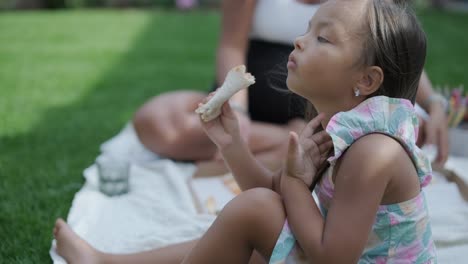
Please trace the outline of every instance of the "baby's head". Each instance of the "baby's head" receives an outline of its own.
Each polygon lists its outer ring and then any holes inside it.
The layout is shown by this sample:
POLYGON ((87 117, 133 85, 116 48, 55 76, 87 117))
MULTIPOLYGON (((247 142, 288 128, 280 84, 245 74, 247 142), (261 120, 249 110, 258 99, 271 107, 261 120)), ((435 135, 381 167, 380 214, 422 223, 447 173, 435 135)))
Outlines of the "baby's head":
POLYGON ((308 31, 303 35, 297 38, 295 42, 295 49, 291 54, 288 64, 288 77, 287 82, 289 89, 311 101, 318 109, 329 104, 337 104, 340 109, 352 108, 367 98, 378 95, 409 99, 414 103, 416 92, 425 61, 426 51, 426 39, 417 19, 414 14, 406 5, 405 0, 329 0, 321 6, 310 22, 308 31))

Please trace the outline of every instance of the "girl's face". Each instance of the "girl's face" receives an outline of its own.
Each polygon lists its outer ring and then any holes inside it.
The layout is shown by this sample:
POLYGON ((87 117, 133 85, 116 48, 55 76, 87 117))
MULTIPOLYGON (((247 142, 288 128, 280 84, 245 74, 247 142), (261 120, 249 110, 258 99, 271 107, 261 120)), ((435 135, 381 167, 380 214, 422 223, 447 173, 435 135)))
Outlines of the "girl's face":
POLYGON ((310 21, 308 31, 303 35, 297 38, 295 42, 295 50, 291 53, 288 63, 288 73, 287 84, 290 90, 304 97, 313 103, 318 99, 327 101, 341 99, 345 96, 353 97, 353 89, 362 74, 362 70, 358 63, 361 57, 363 42, 359 36, 363 29, 362 23, 367 1, 357 0, 336 0, 329 1, 322 5, 310 21))

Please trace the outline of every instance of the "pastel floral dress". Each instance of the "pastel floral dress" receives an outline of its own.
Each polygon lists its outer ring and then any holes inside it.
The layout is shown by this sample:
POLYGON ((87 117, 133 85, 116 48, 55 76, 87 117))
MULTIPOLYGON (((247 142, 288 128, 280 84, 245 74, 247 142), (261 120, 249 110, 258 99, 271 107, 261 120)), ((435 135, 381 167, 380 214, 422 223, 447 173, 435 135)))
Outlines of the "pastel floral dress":
MULTIPOLYGON (((334 146, 334 156, 328 159, 331 165, 315 189, 323 216, 326 217, 334 192, 334 184, 332 180, 333 168, 336 162, 350 145, 358 139, 368 134, 375 133, 385 134, 399 141, 406 149, 415 164, 421 188, 429 184, 432 174, 430 163, 423 153, 415 144, 418 130, 418 120, 415 114, 413 106, 409 100, 377 96, 366 100, 352 110, 345 112, 341 112, 333 116, 326 129, 332 138, 334 146)), ((437 263, 436 255, 425 197, 422 189, 418 196, 410 200, 395 204, 379 206, 375 220, 365 248, 358 262, 360 264, 377 263, 398 264, 409 263, 414 264, 437 263)), ((286 221, 282 231, 271 256, 270 263, 309 263, 298 245, 286 221)))

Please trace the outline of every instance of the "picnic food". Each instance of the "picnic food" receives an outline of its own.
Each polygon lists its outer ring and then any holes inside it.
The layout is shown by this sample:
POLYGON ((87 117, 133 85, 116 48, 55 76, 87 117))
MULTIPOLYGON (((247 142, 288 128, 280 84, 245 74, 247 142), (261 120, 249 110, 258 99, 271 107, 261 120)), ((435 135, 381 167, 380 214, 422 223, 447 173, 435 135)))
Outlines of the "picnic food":
POLYGON ((205 206, 209 214, 213 214, 213 215, 217 214, 216 206, 216 201, 214 197, 213 196, 209 196, 205 202, 205 206))
POLYGON ((241 193, 242 191, 234 178, 232 176, 223 179, 223 183, 233 194, 237 195, 241 193))
POLYGON ((210 100, 204 104, 200 104, 198 108, 194 111, 200 115, 202 120, 206 122, 210 121, 214 119, 221 114, 221 108, 223 104, 227 101, 235 94, 242 89, 244 89, 251 85, 255 83, 255 78, 250 73, 246 72, 246 68, 243 64, 235 67, 229 71, 223 84, 216 92, 210 100))

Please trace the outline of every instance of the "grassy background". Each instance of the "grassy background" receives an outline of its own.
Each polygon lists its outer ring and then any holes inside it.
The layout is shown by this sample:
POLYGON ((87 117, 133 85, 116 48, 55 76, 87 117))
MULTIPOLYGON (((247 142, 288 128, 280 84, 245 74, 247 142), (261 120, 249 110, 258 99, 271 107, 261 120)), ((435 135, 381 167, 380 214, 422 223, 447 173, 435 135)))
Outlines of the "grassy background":
MULTIPOLYGON (((183 14, 168 10, 143 11, 139 10, 82 10, 78 11, 2 13, 0 19, 0 263, 50 263, 48 252, 52 236, 51 232, 54 221, 59 216, 66 217, 74 195, 83 184, 82 171, 94 161, 101 143, 117 133, 130 118, 139 105, 152 96, 164 91, 187 88, 208 89, 214 77, 214 54, 219 26, 219 15, 213 11, 197 11, 183 14)), ((435 84, 468 85, 468 58, 467 54, 468 36, 463 28, 468 25, 468 15, 442 13, 434 11, 421 11, 420 16, 429 36, 429 51, 427 67, 430 77, 435 84)))

